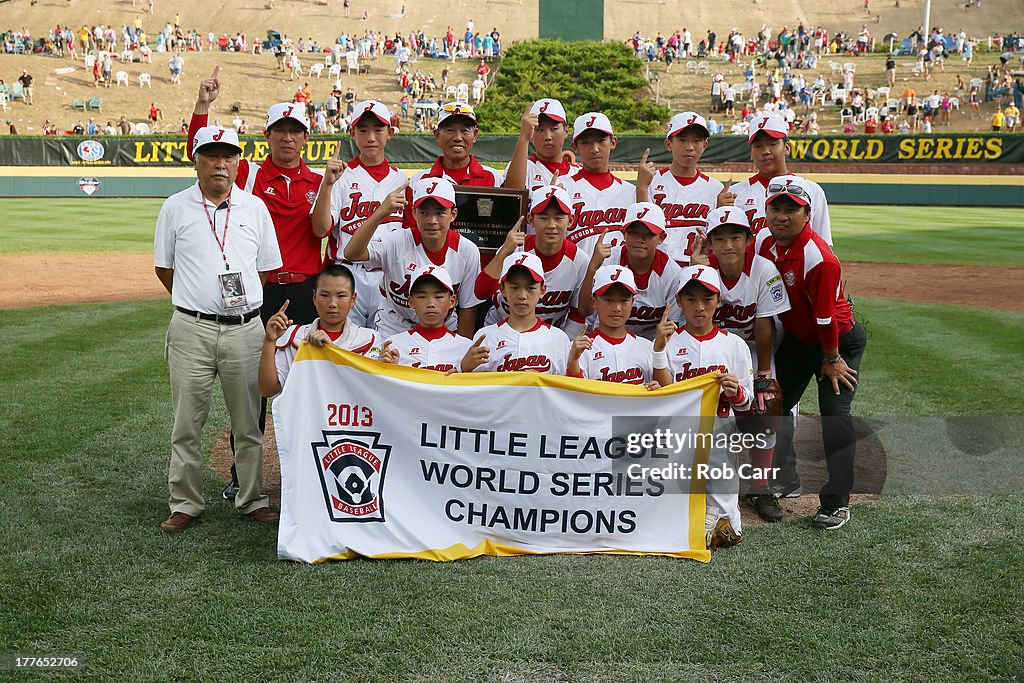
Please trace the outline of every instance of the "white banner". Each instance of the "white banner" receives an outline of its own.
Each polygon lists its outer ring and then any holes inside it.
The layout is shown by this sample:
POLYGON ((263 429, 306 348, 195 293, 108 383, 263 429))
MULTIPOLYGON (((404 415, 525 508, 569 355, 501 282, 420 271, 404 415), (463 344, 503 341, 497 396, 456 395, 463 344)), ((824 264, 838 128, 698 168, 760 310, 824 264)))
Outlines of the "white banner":
POLYGON ((444 561, 487 555, 515 555, 541 553, 605 553, 654 554, 710 560, 704 539, 705 484, 698 479, 664 477, 707 462, 708 445, 642 448, 634 434, 688 422, 692 432, 708 436, 714 428, 719 389, 710 374, 650 393, 642 387, 527 373, 476 373, 451 375, 376 362, 329 346, 319 349, 303 343, 273 412, 281 464, 282 494, 278 557, 307 562, 354 558, 411 558, 444 561))

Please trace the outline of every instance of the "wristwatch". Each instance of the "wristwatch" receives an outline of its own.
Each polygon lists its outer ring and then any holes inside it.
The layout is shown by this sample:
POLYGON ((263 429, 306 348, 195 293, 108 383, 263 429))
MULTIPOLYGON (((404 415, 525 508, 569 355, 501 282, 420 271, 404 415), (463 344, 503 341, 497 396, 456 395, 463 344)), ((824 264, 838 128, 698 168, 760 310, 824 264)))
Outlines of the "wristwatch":
POLYGON ((823 364, 834 365, 838 363, 844 359, 838 353, 835 357, 823 359, 823 364))

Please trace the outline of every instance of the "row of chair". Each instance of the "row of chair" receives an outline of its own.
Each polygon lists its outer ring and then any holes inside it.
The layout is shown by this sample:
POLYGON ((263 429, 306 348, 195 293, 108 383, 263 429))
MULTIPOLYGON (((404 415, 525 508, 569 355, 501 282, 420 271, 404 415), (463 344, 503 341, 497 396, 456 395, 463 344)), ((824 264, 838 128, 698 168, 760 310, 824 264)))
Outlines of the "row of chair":
MULTIPOLYGON (((128 73, 124 71, 118 71, 114 73, 116 86, 120 87, 122 84, 127 87, 130 85, 130 78, 128 73)), ((148 73, 141 73, 138 75, 139 87, 147 87, 152 88, 152 76, 148 73)))
MULTIPOLYGON (((310 76, 314 76, 319 79, 322 75, 325 68, 329 69, 327 72, 330 77, 340 77, 342 70, 342 64, 321 64, 317 63, 310 66, 308 70, 310 76)), ((352 52, 346 53, 346 66, 348 75, 354 72, 357 74, 360 73, 360 65, 358 59, 358 53, 352 52)), ((298 68, 297 73, 302 75, 302 69, 298 68)))
POLYGON ((102 105, 101 98, 97 96, 92 96, 87 99, 78 100, 74 100, 73 105, 73 110, 78 110, 85 111, 89 110, 102 112, 102 105))

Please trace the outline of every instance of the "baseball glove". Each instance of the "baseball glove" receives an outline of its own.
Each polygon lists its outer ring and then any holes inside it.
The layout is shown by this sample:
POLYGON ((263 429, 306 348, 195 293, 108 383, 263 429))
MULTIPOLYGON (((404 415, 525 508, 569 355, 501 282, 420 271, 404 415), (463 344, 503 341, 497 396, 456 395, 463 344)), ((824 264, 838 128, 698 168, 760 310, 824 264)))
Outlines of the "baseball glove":
POLYGON ((754 386, 754 398, 752 402, 751 413, 757 415, 771 417, 780 417, 782 413, 781 389, 776 379, 769 377, 760 377, 755 379, 754 386))
POLYGON ((754 396, 749 410, 743 413, 737 413, 737 426, 742 432, 750 434, 771 434, 777 431, 777 418, 781 416, 782 399, 780 386, 773 377, 755 378, 754 387, 754 396))

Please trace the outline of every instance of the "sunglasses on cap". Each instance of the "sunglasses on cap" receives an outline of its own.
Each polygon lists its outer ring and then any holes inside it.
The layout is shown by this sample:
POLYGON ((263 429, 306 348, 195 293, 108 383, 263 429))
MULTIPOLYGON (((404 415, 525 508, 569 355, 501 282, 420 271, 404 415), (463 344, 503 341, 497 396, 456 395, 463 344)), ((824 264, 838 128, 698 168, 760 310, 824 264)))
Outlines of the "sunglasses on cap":
POLYGON ((768 187, 768 194, 773 194, 784 193, 803 198, 809 201, 810 199, 809 195, 806 190, 799 186, 788 184, 770 184, 768 187))
POLYGON ((441 106, 441 111, 454 114, 463 114, 469 116, 474 116, 474 110, 470 107, 466 105, 457 103, 449 103, 441 106))

